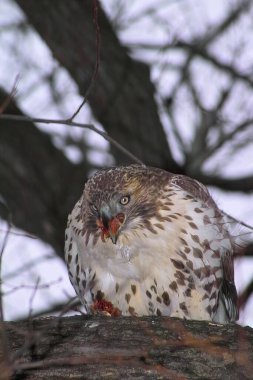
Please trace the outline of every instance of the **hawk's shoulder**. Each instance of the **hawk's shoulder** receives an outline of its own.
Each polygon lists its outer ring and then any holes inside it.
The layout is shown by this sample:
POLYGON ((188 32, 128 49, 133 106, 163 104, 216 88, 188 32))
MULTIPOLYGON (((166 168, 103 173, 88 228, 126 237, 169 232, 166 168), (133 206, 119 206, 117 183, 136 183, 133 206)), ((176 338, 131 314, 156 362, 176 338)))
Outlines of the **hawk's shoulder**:
POLYGON ((185 191, 191 195, 195 198, 201 201, 208 207, 213 208, 218 212, 218 208, 207 188, 207 187, 198 181, 189 177, 182 175, 172 174, 169 180, 171 184, 172 184, 180 188, 185 191))

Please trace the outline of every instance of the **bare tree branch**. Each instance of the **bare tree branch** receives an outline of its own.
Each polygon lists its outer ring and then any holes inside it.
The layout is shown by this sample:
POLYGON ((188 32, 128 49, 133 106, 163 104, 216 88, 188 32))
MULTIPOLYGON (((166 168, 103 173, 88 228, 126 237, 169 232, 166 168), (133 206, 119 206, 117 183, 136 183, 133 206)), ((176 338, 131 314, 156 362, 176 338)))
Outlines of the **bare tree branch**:
POLYGON ((70 118, 72 119, 60 119, 58 120, 54 119, 50 119, 36 118, 24 116, 7 114, 2 114, 4 115, 0 115, 0 119, 9 120, 29 122, 35 123, 56 124, 63 125, 67 125, 71 127, 76 127, 85 128, 97 133, 98 134, 113 145, 132 160, 137 163, 142 164, 143 164, 139 159, 115 140, 108 135, 97 128, 92 124, 85 124, 72 121, 73 117, 70 118))
POLYGON ((236 178, 225 178, 217 176, 211 174, 199 173, 194 173, 196 174, 195 178, 201 182, 207 184, 205 185, 215 186, 224 190, 231 191, 241 191, 247 193, 252 193, 253 189, 253 176, 248 176, 236 178))
MULTIPOLYGON (((172 157, 157 110, 157 106, 154 99, 155 90, 150 80, 150 74, 147 65, 131 59, 126 48, 120 44, 102 9, 99 6, 99 25, 101 33, 101 47, 100 51, 101 57, 98 77, 96 81, 96 91, 92 91, 89 96, 89 103, 97 119, 112 138, 139 157, 141 161, 148 165, 157 166, 168 170, 181 172, 181 168, 172 157)), ((32 24, 52 51, 55 57, 62 66, 66 68, 79 87, 80 94, 84 96, 91 78, 96 58, 96 42, 94 38, 92 8, 92 0, 81 0, 77 2, 70 2, 66 0, 55 2, 52 8, 52 1, 35 2, 31 0, 16 0, 23 10, 32 24), (71 20, 76 20, 74 29, 71 20), (41 15, 48 15, 42 20, 41 15)), ((128 159, 119 151, 112 147, 112 151, 117 163, 128 163, 132 161, 128 159)))
POLYGON ((202 321, 187 321, 165 317, 126 318, 122 317, 116 318, 82 316, 58 319, 50 318, 33 321, 33 331, 28 327, 27 322, 7 323, 6 326, 12 338, 11 350, 14 358, 11 368, 13 374, 23 376, 28 380, 43 378, 78 377, 89 379, 99 379, 103 378, 114 379, 122 378, 127 379, 137 378, 142 379, 173 379, 177 380, 188 379, 215 379, 219 380, 228 379, 251 379, 253 370, 252 329, 248 328, 243 328, 234 324, 219 326, 202 321))
POLYGON ((219 69, 229 74, 234 79, 236 79, 242 81, 246 83, 252 87, 253 85, 253 80, 248 74, 244 74, 231 65, 221 61, 215 56, 202 46, 197 45, 193 43, 187 42, 182 40, 178 40, 176 44, 173 48, 178 47, 178 48, 182 48, 193 54, 201 57, 211 63, 219 69))
POLYGON ((252 4, 250 0, 240 0, 234 7, 225 19, 218 24, 216 28, 211 29, 211 31, 202 39, 204 40, 203 45, 207 45, 214 41, 215 39, 216 38, 220 36, 240 17, 242 13, 247 12, 250 7, 252 4))

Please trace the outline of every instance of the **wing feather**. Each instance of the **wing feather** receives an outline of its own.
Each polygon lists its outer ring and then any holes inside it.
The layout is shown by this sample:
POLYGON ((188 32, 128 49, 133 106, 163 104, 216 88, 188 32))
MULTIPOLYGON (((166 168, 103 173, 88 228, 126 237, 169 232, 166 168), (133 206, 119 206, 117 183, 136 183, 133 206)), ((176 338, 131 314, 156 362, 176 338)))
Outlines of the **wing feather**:
MULTIPOLYGON (((220 222, 225 234, 228 234, 231 243, 232 251, 224 251, 224 252, 221 258, 221 264, 223 271, 223 277, 220 289, 219 298, 218 303, 222 303, 222 308, 225 312, 228 320, 233 321, 238 319, 239 315, 237 305, 237 293, 234 281, 234 269, 233 260, 238 248, 234 237, 231 232, 230 224, 227 215, 220 210, 211 196, 206 186, 194 179, 181 175, 176 175, 171 178, 171 183, 179 187, 197 199, 201 200, 206 207, 214 209, 218 224, 220 222)), ((217 313, 219 313, 219 305, 218 307, 217 313)))

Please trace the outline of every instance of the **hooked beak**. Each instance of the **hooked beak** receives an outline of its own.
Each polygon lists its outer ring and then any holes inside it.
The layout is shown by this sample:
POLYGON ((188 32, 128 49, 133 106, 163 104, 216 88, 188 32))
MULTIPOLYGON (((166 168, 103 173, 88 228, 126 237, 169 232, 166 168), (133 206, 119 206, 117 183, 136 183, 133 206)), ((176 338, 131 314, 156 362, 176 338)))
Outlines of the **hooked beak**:
POLYGON ((113 217, 108 212, 102 212, 105 210, 102 210, 100 219, 97 220, 97 224, 98 226, 101 230, 101 235, 102 241, 105 241, 105 238, 109 238, 110 237, 113 244, 116 244, 119 233, 119 230, 125 219, 124 213, 120 213, 113 217))

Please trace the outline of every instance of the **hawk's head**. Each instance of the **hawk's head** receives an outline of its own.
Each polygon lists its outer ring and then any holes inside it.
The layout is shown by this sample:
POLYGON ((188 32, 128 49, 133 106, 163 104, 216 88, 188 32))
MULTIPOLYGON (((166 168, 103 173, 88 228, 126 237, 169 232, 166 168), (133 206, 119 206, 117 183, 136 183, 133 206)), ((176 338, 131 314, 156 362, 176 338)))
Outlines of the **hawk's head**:
POLYGON ((115 245, 119 235, 122 231, 126 231, 130 228, 135 228, 139 227, 152 228, 150 220, 159 213, 159 209, 161 197, 159 197, 164 184, 168 182, 168 173, 164 171, 146 167, 139 165, 132 165, 130 166, 113 168, 99 171, 92 177, 88 181, 85 186, 83 199, 84 199, 82 212, 86 232, 94 234, 97 230, 101 230, 101 237, 103 241, 109 237, 115 245))

